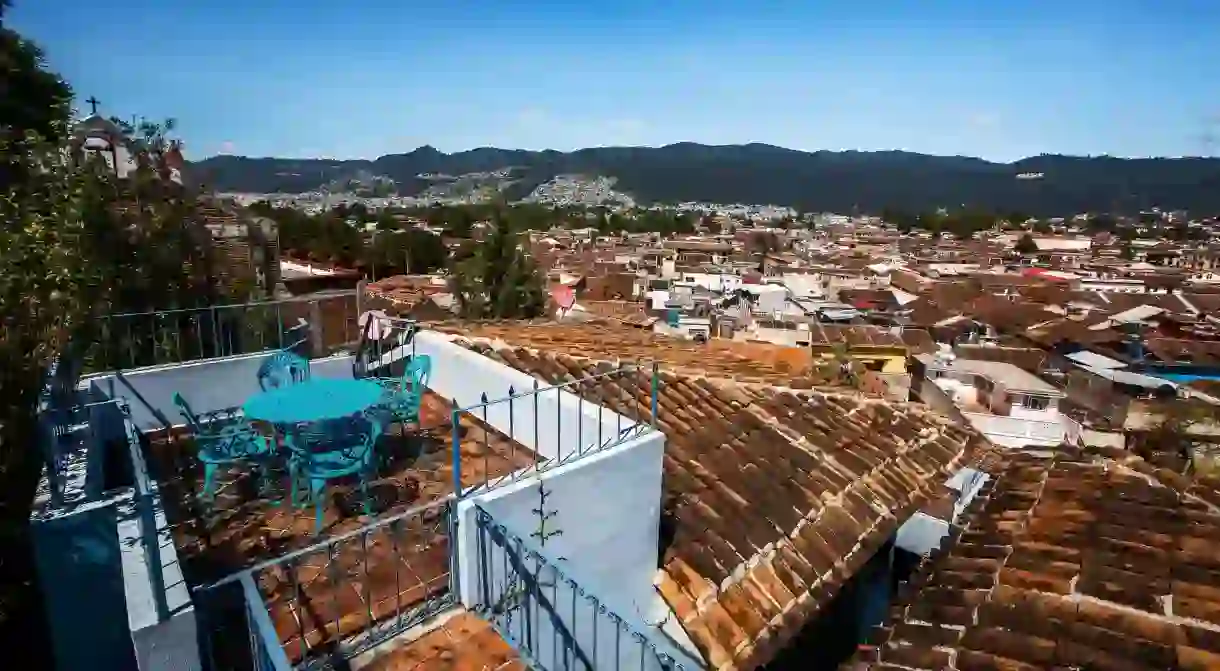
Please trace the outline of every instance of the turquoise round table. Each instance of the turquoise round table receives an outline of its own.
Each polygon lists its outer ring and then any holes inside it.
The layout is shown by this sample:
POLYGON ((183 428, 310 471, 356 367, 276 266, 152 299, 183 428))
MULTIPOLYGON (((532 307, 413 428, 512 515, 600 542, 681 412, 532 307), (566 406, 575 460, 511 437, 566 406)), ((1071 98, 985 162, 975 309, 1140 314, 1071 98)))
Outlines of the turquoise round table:
POLYGON ((348 417, 364 411, 378 404, 383 398, 383 388, 375 382, 367 380, 319 378, 260 393, 248 399, 242 408, 245 417, 252 420, 259 420, 274 424, 288 424, 314 422, 348 417))

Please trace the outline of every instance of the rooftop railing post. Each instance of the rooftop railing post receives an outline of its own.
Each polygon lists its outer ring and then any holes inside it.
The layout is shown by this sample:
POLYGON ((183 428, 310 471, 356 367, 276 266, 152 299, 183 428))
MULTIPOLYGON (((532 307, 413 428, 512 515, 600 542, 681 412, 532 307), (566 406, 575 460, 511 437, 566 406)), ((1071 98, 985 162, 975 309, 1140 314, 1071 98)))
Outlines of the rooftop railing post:
MULTIPOLYGON (((490 433, 487 428, 491 426, 488 420, 488 412, 489 406, 487 394, 483 392, 480 396, 483 426, 481 429, 483 444, 483 452, 486 456, 491 453, 490 444, 490 433)), ((486 478, 482 484, 486 485, 488 481, 486 478)))
POLYGON ((539 383, 536 377, 533 381, 533 390, 532 394, 533 406, 533 452, 535 456, 535 469, 537 469, 540 451, 539 436, 539 428, 538 424, 539 412, 538 400, 539 394, 539 383))
POLYGON ((447 545, 449 568, 449 582, 450 592, 456 603, 461 603, 460 559, 458 555, 458 549, 461 544, 459 538, 459 526, 457 499, 444 503, 448 537, 447 545))
POLYGON ((246 607, 247 624, 252 643, 256 650, 255 668, 260 670, 268 668, 275 671, 287 671, 292 668, 283 647, 276 634, 276 630, 261 594, 250 573, 242 573, 240 581, 246 607))
POLYGON ((314 300, 309 302, 310 326, 309 333, 312 356, 322 356, 324 351, 324 344, 321 307, 319 301, 314 300))
POLYGON ((655 428, 657 425, 659 392, 659 364, 654 361, 651 367, 651 425, 655 428))
POLYGON ((461 461, 460 440, 460 411, 455 400, 451 412, 451 425, 452 461, 453 483, 455 495, 459 500, 462 496, 461 461))
POLYGON ((224 356, 221 346, 221 334, 217 308, 214 305, 209 308, 211 331, 212 329, 212 351, 208 356, 224 356))

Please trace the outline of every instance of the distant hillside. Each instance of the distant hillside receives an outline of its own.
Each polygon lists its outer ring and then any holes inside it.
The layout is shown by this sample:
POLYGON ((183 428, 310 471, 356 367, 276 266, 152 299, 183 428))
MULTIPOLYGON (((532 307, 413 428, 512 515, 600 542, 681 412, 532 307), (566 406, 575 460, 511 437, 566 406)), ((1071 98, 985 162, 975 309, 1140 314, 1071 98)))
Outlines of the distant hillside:
POLYGON ((385 155, 373 161, 258 158, 218 156, 192 164, 191 176, 219 191, 304 193, 356 174, 373 174, 393 181, 400 195, 418 195, 433 184, 420 175, 484 173, 512 168, 513 182, 505 194, 511 199, 524 198, 543 182, 564 174, 600 175, 615 179, 615 189, 643 202, 704 201, 722 203, 778 204, 819 211, 877 211, 885 207, 919 210, 966 205, 1000 211, 1016 210, 1038 214, 1061 214, 1105 210, 1129 212, 1154 207, 1220 213, 1220 158, 1148 159, 1095 158, 1045 155, 1005 164, 958 156, 934 156, 905 152, 805 152, 760 144, 716 146, 682 143, 659 147, 615 147, 583 149, 571 152, 514 150, 483 148, 448 154, 427 145, 406 154, 385 155))

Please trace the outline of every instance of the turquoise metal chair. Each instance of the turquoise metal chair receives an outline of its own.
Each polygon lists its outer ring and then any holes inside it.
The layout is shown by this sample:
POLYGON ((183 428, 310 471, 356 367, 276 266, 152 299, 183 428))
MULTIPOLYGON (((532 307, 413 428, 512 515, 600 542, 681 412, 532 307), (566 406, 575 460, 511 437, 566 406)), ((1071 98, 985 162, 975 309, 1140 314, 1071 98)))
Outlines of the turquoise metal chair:
POLYGON ((308 380, 310 376, 309 360, 287 351, 278 351, 264 360, 257 373, 260 388, 264 391, 288 386, 308 380))
POLYGON ((195 413, 182 396, 175 392, 173 401, 191 428, 197 449, 197 458, 204 466, 204 498, 210 501, 214 498, 215 476, 218 466, 246 462, 253 462, 260 466, 274 454, 274 447, 271 441, 253 428, 249 422, 232 410, 223 410, 200 414, 195 413))
POLYGON ((363 414, 339 420, 327 420, 298 428, 287 435, 287 443, 290 450, 291 500, 296 503, 299 480, 309 480, 309 496, 315 506, 315 535, 321 532, 323 512, 323 494, 327 482, 337 478, 359 474, 365 515, 372 515, 367 482, 375 473, 375 444, 384 431, 389 420, 386 411, 363 414))
POLYGON ((423 393, 430 378, 432 363, 430 355, 414 355, 408 362, 402 378, 382 378, 376 380, 384 389, 386 393, 382 406, 390 411, 394 420, 406 422, 418 422, 423 393))

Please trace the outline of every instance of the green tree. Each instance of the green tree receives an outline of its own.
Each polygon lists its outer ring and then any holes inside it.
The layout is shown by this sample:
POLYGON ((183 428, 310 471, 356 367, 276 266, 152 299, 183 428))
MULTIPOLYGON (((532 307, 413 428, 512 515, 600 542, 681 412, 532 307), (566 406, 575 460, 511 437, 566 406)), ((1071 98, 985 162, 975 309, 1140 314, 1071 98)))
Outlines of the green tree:
POLYGON ((448 250, 442 240, 438 235, 419 229, 409 229, 403 233, 405 245, 409 253, 409 272, 416 274, 430 273, 445 267, 449 255, 448 250))
POLYGON ((761 258, 766 255, 775 252, 779 250, 781 246, 779 239, 773 232, 760 232, 751 236, 749 244, 751 252, 761 258))
POLYGON ((1214 443, 1207 434, 1220 420, 1220 414, 1215 407, 1193 398, 1177 398, 1162 404, 1159 417, 1137 443, 1137 452, 1146 459, 1154 461, 1157 453, 1171 457, 1185 474, 1195 472, 1206 475, 1214 475, 1217 469, 1216 460, 1208 454, 1214 451, 1214 443))
POLYGON ((384 231, 393 230, 401 228, 401 224, 390 209, 386 208, 381 210, 375 216, 376 226, 379 231, 384 231))
POLYGON ((854 359, 852 358, 850 348, 846 343, 836 342, 831 345, 830 355, 821 359, 815 367, 822 377, 835 384, 854 385, 858 378, 854 359))
POLYGON ((426 274, 444 267, 448 257, 448 251, 438 235, 419 229, 407 229, 399 231, 380 231, 375 234, 371 243, 363 247, 363 255, 359 263, 372 279, 399 274, 426 274))
POLYGON ((1088 221, 1088 229, 1095 232, 1110 232, 1115 230, 1117 223, 1113 217, 1107 214, 1102 214, 1091 217, 1088 221))
POLYGON ((533 261, 521 245, 518 235, 512 231, 501 209, 493 214, 492 226, 488 236, 471 256, 455 265, 451 280, 451 287, 464 317, 478 319, 533 318, 542 314, 545 308, 546 297, 541 278, 533 261))
POLYGON ((0 0, 0 55, 3 59, 3 68, 0 72, 3 93, 0 97, 0 130, 9 144, 25 142, 27 132, 32 132, 44 140, 53 142, 64 139, 68 130, 64 122, 70 113, 71 89, 58 75, 45 67, 44 55, 39 47, 5 25, 5 14, 11 4, 10 0, 0 0))
POLYGON ((1026 233, 1019 238, 1015 246, 1016 251, 1021 254, 1033 254, 1037 252, 1038 248, 1033 238, 1030 234, 1026 233))
MULTIPOLYGON (((178 144, 168 137, 173 123, 142 123, 120 126, 137 168, 120 180, 100 156, 85 151, 73 140, 68 107, 70 88, 46 68, 36 47, 3 24, 7 1, 0 0, 0 92, 0 267, 0 394, 6 401, 0 409, 0 624, 20 612, 23 621, 40 622, 29 554, 28 516, 42 466, 37 409, 53 361, 57 375, 69 383, 83 359, 99 356, 95 344, 109 341, 100 316, 105 313, 187 306, 216 297, 206 242, 198 229, 198 201, 186 188, 166 180, 178 144)), ((146 347, 158 347, 157 337, 148 334, 146 347)))
MULTIPOLYGON (((47 70, 38 47, 4 25, 7 0, 0 0, 0 175, 0 394, 5 400, 0 406, 0 630, 17 638, 40 634, 38 623, 29 621, 40 618, 29 540, 29 515, 41 467, 36 411, 43 381, 51 364, 64 347, 74 329, 87 320, 91 270, 85 265, 87 222, 88 203, 97 193, 69 165, 57 142, 67 137, 70 89, 58 76, 47 70), (17 633, 18 624, 29 624, 34 631, 17 633)), ((42 642, 22 639, 22 649, 39 651, 42 642)))

